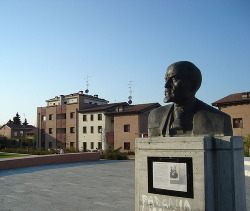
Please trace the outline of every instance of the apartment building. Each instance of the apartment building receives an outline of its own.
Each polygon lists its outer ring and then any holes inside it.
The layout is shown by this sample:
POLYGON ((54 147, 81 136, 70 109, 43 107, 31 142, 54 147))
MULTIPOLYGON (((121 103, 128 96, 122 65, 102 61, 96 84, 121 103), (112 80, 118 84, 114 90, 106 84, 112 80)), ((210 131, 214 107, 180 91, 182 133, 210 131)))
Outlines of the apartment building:
POLYGON ((236 136, 244 136, 250 134, 250 92, 241 92, 243 93, 239 93, 231 94, 213 103, 212 104, 212 105, 217 107, 222 111, 230 115, 231 116, 233 131, 233 135, 236 136))
POLYGON ((113 137, 114 131, 114 116, 107 116, 107 112, 113 111, 122 106, 128 106, 127 102, 120 102, 122 103, 117 103, 102 105, 90 108, 86 108, 79 111, 79 150, 82 151, 105 150, 110 149, 114 148, 113 142, 114 143, 113 137))
POLYGON ((79 150, 86 151, 92 151, 98 149, 106 150, 107 149, 116 149, 120 148, 120 152, 135 151, 135 139, 143 135, 147 135, 147 125, 149 112, 153 109, 158 107, 161 105, 157 103, 142 104, 134 105, 128 105, 125 101, 120 103, 116 103, 99 106, 92 108, 83 109, 79 111, 79 150))
POLYGON ((135 151, 135 139, 141 137, 147 137, 148 131, 148 116, 150 111, 158 107, 160 107, 160 103, 150 103, 146 104, 140 104, 121 107, 117 110, 114 112, 109 112, 108 116, 109 115, 113 115, 114 117, 114 149, 116 149, 120 148, 121 153, 122 152, 135 151))
POLYGON ((98 95, 87 95, 82 93, 84 92, 80 91, 77 93, 66 95, 60 95, 46 101, 47 105, 46 107, 37 107, 37 148, 46 148, 44 149, 61 147, 63 148, 68 147, 66 148, 73 147, 78 149, 78 111, 85 108, 94 107, 100 105, 106 104, 109 102, 107 100, 99 98, 98 95))

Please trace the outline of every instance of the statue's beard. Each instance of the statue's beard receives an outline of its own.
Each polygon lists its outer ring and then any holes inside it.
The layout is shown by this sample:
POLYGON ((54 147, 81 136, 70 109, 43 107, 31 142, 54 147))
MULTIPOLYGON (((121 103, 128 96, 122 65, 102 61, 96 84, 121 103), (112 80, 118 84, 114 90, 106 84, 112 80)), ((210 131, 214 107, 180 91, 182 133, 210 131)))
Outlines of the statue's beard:
POLYGON ((171 95, 173 91, 169 89, 166 89, 165 92, 165 97, 163 101, 165 102, 163 103, 173 102, 173 100, 171 96, 171 95))
POLYGON ((172 102, 171 98, 167 95, 165 95, 165 97, 163 101, 164 101, 164 103, 172 102))

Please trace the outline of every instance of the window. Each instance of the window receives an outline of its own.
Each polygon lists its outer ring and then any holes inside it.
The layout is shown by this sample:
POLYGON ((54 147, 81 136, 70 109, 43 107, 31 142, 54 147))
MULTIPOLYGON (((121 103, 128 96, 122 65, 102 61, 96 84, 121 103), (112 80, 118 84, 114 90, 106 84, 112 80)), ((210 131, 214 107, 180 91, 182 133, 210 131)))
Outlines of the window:
POLYGON ((243 128, 243 123, 242 118, 234 118, 233 121, 233 128, 243 128))
POLYGON ((74 147, 74 142, 70 142, 70 147, 74 147))
POLYGON ((53 114, 49 114, 49 120, 53 120, 53 114))
POLYGON ((124 142, 124 149, 126 150, 130 150, 130 142, 124 142))
POLYGON ((49 142, 49 148, 52 148, 52 142, 49 142))
POLYGON ((17 136, 17 132, 14 132, 14 136, 16 137, 17 136))
POLYGON ((87 115, 83 115, 83 121, 87 121, 87 115))
POLYGON ((49 128, 49 134, 52 134, 53 132, 53 128, 49 128))
POLYGON ((46 121, 46 116, 44 115, 42 115, 42 121, 46 121))
POLYGON ((95 120, 94 119, 94 115, 92 113, 91 115, 91 121, 95 120))
POLYGON ((70 112, 70 118, 72 119, 76 118, 73 116, 75 116, 75 112, 70 112))
POLYGON ((124 125, 124 132, 130 132, 130 125, 128 124, 126 125, 124 125))
POLYGON ((98 133, 102 133, 102 126, 98 126, 98 133))
POLYGON ((102 120, 102 114, 98 114, 98 120, 102 120))
POLYGON ((98 142, 98 149, 102 149, 102 142, 98 142))
POLYGON ((94 142, 91 142, 91 149, 94 149, 94 142))
POLYGON ((83 133, 87 133, 87 128, 85 127, 83 127, 83 133))
POLYGON ((70 127, 70 133, 75 133, 75 127, 70 127))
POLYGON ((91 133, 94 133, 94 126, 91 126, 91 133))

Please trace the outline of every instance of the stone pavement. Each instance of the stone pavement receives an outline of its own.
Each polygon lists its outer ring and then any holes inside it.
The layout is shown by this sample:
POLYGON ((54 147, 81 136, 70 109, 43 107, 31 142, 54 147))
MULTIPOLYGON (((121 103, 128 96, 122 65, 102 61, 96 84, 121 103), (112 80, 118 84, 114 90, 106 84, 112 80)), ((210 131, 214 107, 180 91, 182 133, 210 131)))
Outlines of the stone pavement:
MULTIPOLYGON (((118 161, 112 161, 103 160, 99 161, 95 161, 78 163, 62 164, 23 168, 0 171, 0 211, 65 211, 72 210, 76 211, 80 210, 87 211, 133 211, 135 206, 134 201, 135 194, 134 185, 134 167, 135 163, 134 160, 118 161)), ((247 206, 250 211, 250 177, 246 177, 246 184, 247 206)))

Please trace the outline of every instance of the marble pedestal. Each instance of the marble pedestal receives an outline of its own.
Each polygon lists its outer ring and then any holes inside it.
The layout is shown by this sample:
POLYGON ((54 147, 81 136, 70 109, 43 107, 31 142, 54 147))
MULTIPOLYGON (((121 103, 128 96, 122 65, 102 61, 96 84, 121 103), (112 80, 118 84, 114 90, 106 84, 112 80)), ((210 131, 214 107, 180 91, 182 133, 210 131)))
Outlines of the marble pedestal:
POLYGON ((241 137, 232 136, 218 137, 207 137, 174 137, 140 138, 136 139, 135 154, 135 211, 142 211, 188 210, 225 211, 246 211, 246 206, 245 184, 244 169, 244 164, 243 141, 241 137), (177 196, 164 195, 148 192, 148 157, 187 158, 192 158, 193 192, 193 197, 189 198, 177 196))

